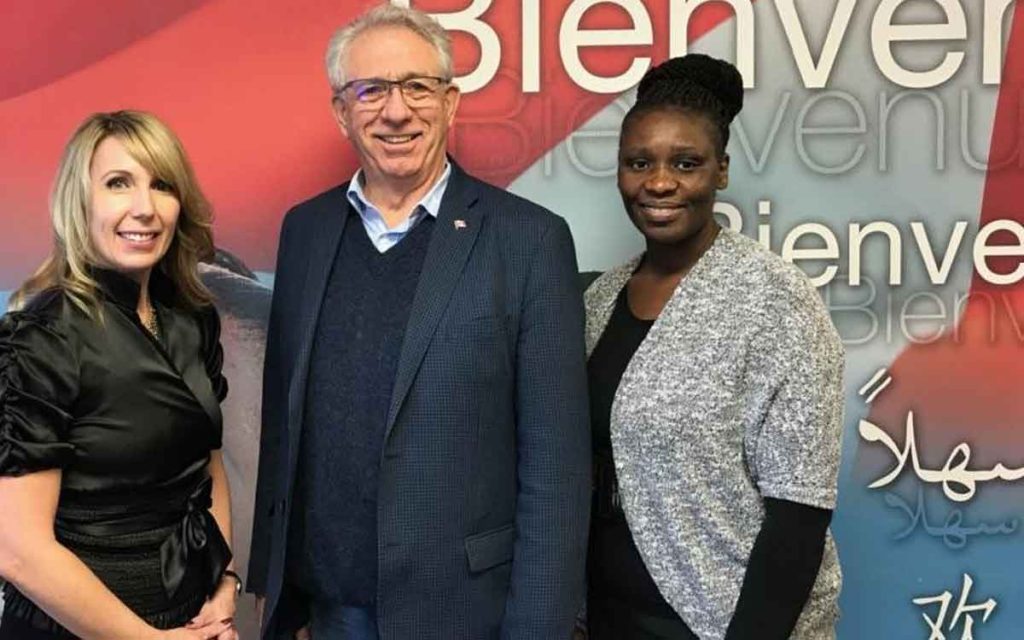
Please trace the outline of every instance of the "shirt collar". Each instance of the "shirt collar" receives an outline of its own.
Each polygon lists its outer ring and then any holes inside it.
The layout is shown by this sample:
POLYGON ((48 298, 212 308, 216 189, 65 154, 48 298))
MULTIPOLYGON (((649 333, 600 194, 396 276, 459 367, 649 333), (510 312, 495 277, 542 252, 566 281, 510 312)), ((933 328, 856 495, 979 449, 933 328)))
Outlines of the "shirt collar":
MULTIPOLYGON (((439 215, 441 203, 448 182, 451 174, 451 163, 446 160, 444 169, 441 175, 433 186, 416 205, 413 209, 413 215, 422 209, 435 218, 439 215)), ((361 216, 365 216, 367 209, 371 208, 376 212, 376 208, 365 196, 361 183, 364 173, 362 169, 358 169, 350 181, 346 195, 351 205, 361 216)))
MULTIPOLYGON (((89 269, 90 275, 97 283, 100 290, 108 299, 117 304, 133 310, 137 308, 141 289, 139 283, 130 277, 116 270, 94 266, 89 269)), ((154 268, 150 274, 149 285, 149 292, 152 299, 165 305, 169 306, 173 305, 176 297, 173 282, 158 268, 154 268)))

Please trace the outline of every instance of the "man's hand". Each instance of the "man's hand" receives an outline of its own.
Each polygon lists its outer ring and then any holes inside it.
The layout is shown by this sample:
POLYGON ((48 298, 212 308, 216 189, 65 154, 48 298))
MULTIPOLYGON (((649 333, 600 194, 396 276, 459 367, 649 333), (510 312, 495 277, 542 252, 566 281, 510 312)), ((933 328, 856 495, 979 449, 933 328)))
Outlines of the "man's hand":
POLYGON ((308 626, 305 626, 296 631, 295 636, 294 635, 295 640, 312 640, 312 635, 310 630, 308 626))

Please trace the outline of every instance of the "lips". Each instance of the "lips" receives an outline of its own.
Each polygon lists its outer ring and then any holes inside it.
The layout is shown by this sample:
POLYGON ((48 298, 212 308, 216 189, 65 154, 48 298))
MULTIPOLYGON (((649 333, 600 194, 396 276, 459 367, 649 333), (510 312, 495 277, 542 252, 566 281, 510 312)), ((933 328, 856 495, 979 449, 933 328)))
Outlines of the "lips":
POLYGON ((637 212, 647 219, 656 222, 663 222, 671 220, 683 214, 687 208, 685 204, 673 203, 638 203, 636 206, 637 212))
POLYGON ((116 235, 132 243, 142 244, 151 242, 159 236, 159 232, 145 232, 123 231, 118 231, 116 235))
POLYGON ((376 138, 388 146, 398 146, 407 144, 418 138, 423 134, 420 133, 412 133, 408 134, 397 134, 389 135, 379 134, 375 135, 376 138))

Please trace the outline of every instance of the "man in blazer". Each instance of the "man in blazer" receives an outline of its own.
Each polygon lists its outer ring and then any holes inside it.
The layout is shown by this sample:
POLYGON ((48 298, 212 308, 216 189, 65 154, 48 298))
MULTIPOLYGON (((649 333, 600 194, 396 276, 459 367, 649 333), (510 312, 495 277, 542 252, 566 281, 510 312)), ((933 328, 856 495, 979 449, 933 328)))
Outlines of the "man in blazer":
POLYGON ((361 166, 351 181, 300 204, 287 214, 282 228, 265 363, 262 437, 248 588, 260 598, 264 638, 408 639, 567 639, 582 601, 590 493, 590 451, 581 300, 572 241, 565 221, 538 206, 471 177, 445 154, 447 135, 459 101, 447 35, 431 17, 411 9, 382 4, 335 33, 327 54, 336 120, 358 154, 361 166))

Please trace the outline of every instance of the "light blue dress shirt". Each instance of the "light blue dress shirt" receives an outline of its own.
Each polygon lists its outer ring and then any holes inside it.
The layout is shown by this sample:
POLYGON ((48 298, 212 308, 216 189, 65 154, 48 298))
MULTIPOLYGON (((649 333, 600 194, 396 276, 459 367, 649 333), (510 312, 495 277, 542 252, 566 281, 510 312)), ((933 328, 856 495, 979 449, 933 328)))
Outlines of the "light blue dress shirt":
POLYGON ((361 186, 362 170, 357 170, 351 180, 346 194, 349 201, 360 217, 369 238, 379 252, 384 253, 401 241, 422 218, 425 213, 437 218, 442 200, 451 172, 451 164, 446 162, 442 175, 431 189, 415 206, 411 215, 400 224, 393 228, 388 227, 381 212, 365 197, 361 186))

